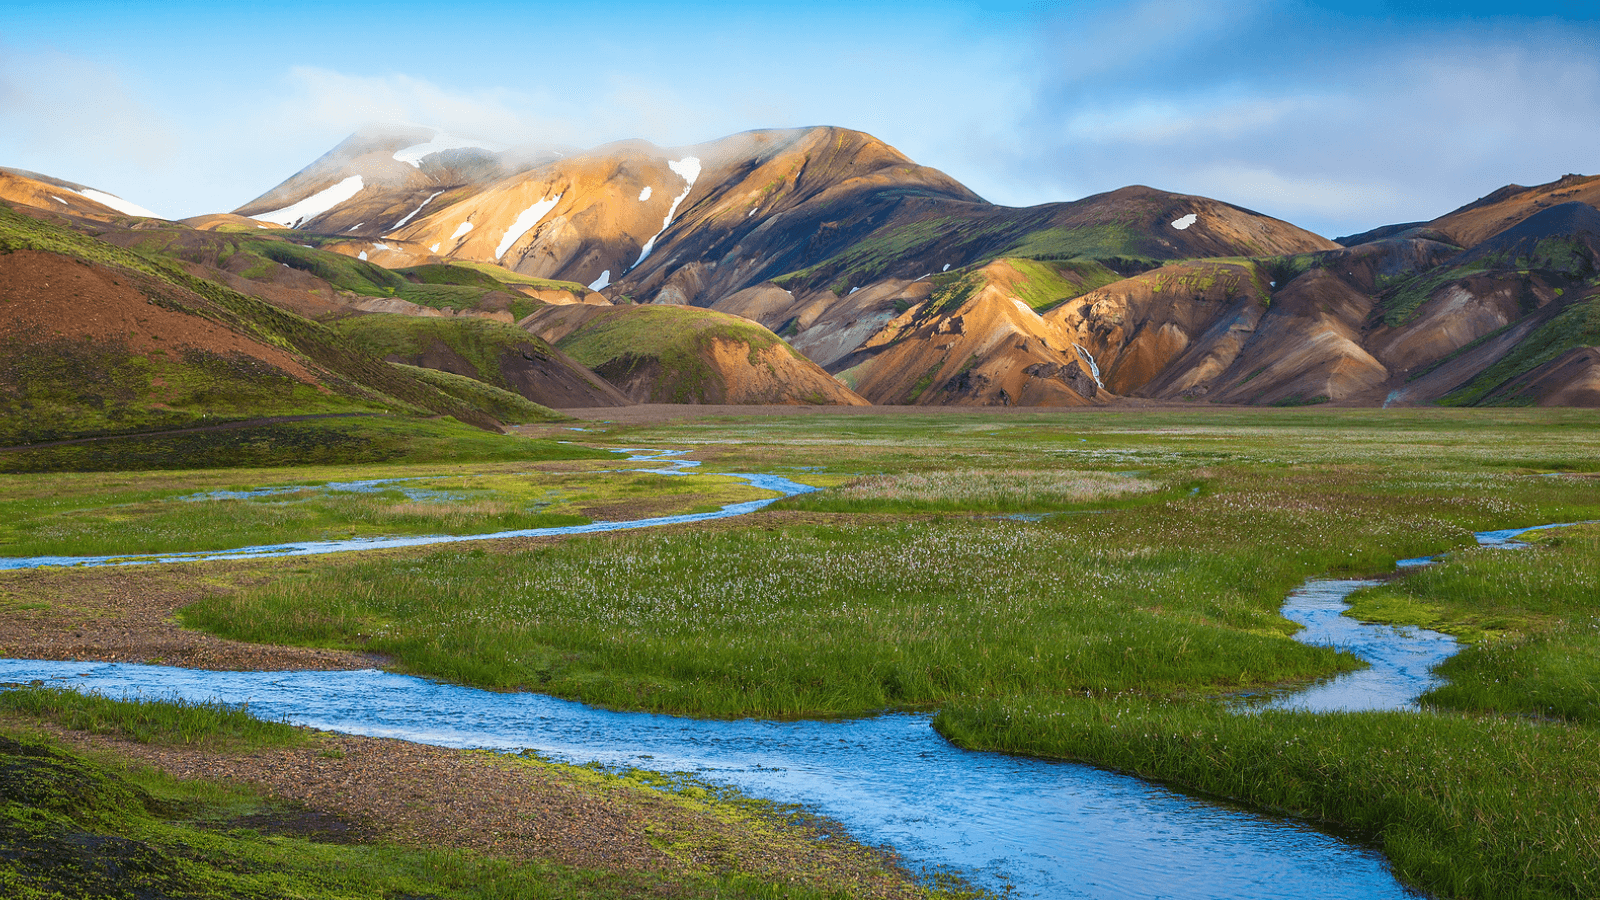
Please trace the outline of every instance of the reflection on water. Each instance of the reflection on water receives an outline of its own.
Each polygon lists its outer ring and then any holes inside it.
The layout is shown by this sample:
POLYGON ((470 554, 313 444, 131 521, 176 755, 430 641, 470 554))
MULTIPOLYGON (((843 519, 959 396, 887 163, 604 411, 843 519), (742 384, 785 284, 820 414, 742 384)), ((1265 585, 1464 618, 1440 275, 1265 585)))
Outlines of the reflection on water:
POLYGON ((1346 673, 1297 691, 1274 697, 1264 708, 1299 709, 1317 712, 1417 709, 1416 698, 1440 684, 1431 669, 1455 653, 1458 645, 1450 635, 1410 626, 1392 626, 1362 622, 1342 614, 1349 606, 1345 599, 1356 590, 1381 583, 1368 580, 1313 580, 1291 594, 1283 606, 1283 616, 1304 626, 1294 638, 1310 645, 1338 647, 1370 663, 1367 669, 1346 673))
POLYGON ((911 862, 952 868, 989 888, 1031 898, 1397 898, 1413 896, 1395 881, 1382 855, 1294 823, 1229 809, 1092 767, 961 750, 933 732, 927 715, 896 714, 849 721, 713 721, 597 710, 540 695, 495 693, 375 671, 227 673, 120 664, 0 661, 0 681, 54 680, 107 693, 249 702, 253 714, 344 732, 398 738, 444 746, 538 751, 556 759, 691 773, 781 802, 801 803, 844 824, 859 841, 891 845, 911 862))

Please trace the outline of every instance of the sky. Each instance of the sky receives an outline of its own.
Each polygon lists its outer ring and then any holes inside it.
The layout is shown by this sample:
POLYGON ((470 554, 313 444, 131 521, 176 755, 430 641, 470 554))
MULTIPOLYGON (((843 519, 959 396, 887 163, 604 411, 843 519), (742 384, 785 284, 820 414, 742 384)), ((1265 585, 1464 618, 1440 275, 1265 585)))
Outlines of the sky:
POLYGON ((1331 238, 1390 223, 1432 219, 1508 183, 1539 184, 1569 173, 1600 173, 1600 3, 1554 0, 1510 4, 1406 0, 1209 2, 1205 0, 925 0, 921 2, 562 2, 483 0, 244 4, 91 0, 6 0, 0 7, 0 166, 31 170, 105 190, 171 218, 231 210, 274 187, 366 123, 416 123, 498 143, 587 147, 632 137, 675 148, 755 128, 836 125, 872 133, 922 164, 941 169, 993 202, 1017 206, 1074 199, 1132 184, 1212 197, 1285 219, 1331 238))

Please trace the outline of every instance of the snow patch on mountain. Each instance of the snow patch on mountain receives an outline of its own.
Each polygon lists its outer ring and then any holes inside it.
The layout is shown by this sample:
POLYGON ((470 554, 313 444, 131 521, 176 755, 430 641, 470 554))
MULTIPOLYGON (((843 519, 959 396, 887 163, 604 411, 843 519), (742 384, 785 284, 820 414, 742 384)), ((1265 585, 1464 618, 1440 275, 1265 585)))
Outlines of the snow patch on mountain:
POLYGON ((636 267, 651 253, 656 241, 670 226, 680 205, 687 197, 701 172, 701 161, 694 157, 687 157, 681 160, 668 162, 669 168, 685 180, 686 185, 682 192, 674 199, 664 220, 662 228, 644 244, 639 257, 629 269, 636 267))
POLYGON ((455 137, 439 131, 430 141, 403 149, 394 153, 393 158, 419 169, 422 160, 431 155, 448 150, 472 148, 498 152, 505 148, 500 145, 494 145, 480 141, 455 137))
POLYGON ((652 186, 646 186, 641 191, 638 199, 641 202, 649 200, 652 194, 652 186))
POLYGON ((1171 226, 1175 229, 1180 230, 1185 230, 1196 223, 1198 219, 1198 214, 1190 213, 1171 222, 1171 226))
POLYGON ((433 192, 427 199, 426 198, 418 208, 414 210, 393 226, 392 230, 396 230, 408 223, 413 218, 434 199, 443 193, 443 191, 433 192))
POLYGON ((353 175, 323 190, 287 207, 271 212, 255 214, 250 217, 291 228, 297 227, 300 223, 314 218, 353 197, 364 188, 363 176, 353 175))
POLYGON ((451 240, 455 240, 460 238, 470 232, 474 227, 472 222, 466 221, 459 226, 451 236, 451 240))
POLYGON ((610 270, 608 269, 603 272, 599 278, 589 285, 590 290, 594 291, 598 291, 602 290, 610 284, 610 270))
POLYGON ((430 252, 437 254, 441 245, 440 243, 435 243, 430 246, 430 252))
POLYGON ((358 253, 357 259, 361 261, 368 261, 368 254, 364 249, 358 253))
POLYGON ((557 194, 554 198, 542 199, 521 213, 506 232, 496 250, 495 259, 499 261, 513 245, 548 214, 562 198, 563 194, 557 194))
POLYGON ((86 188, 75 192, 83 196, 128 215, 155 218, 163 218, 155 213, 121 198, 101 191, 86 188))

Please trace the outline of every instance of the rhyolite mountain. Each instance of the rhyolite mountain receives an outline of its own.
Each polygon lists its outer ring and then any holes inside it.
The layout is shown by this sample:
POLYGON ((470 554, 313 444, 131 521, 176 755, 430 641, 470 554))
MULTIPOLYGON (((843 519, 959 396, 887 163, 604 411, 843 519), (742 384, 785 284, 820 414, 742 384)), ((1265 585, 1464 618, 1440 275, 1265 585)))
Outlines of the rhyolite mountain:
POLYGON ((1124 396, 1252 404, 1593 403, 1593 278, 1592 223, 1580 213, 1600 203, 1600 179, 1571 176, 1540 187, 1509 186, 1433 221, 1389 226, 1334 242, 1269 217, 1214 200, 1135 186, 1074 201, 1020 209, 990 205, 945 174, 916 164, 873 137, 835 127, 752 132, 672 151, 635 141, 582 152, 475 150, 430 131, 367 132, 237 213, 258 215, 264 206, 326 206, 311 229, 363 235, 327 248, 394 266, 464 261, 587 285, 612 302, 699 306, 761 323, 868 400, 879 403, 1072 405, 1105 403, 1124 396), (370 185, 342 201, 333 189, 379 164, 406 177, 370 185))
MULTIPOLYGON (((171 258, 255 296, 318 318, 373 314, 497 319, 549 340, 579 366, 590 366, 631 399, 660 401, 1070 405, 1103 404, 1125 397, 1249 404, 1600 404, 1600 326, 1595 237, 1600 178, 1572 176, 1538 187, 1509 186, 1432 221, 1388 226, 1334 241, 1225 202, 1134 186, 1070 202, 1015 209, 987 203, 953 179, 862 133, 825 127, 752 132, 672 150, 635 140, 596 148, 506 148, 417 128, 367 128, 260 198, 229 213, 170 223, 119 217, 84 192, 48 200, 48 182, 0 178, 0 199, 53 209, 112 243, 171 258)), ((395 360, 445 359, 437 348, 385 353, 395 360)))

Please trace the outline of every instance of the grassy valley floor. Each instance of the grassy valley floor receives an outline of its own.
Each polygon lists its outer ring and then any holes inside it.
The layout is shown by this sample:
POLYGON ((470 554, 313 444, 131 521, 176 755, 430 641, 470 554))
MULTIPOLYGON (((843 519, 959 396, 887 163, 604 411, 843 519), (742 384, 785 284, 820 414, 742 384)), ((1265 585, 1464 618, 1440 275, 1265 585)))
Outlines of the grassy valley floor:
MULTIPOLYGON (((785 500, 754 516, 662 531, 206 566, 141 626, 167 640, 212 641, 217 655, 255 646, 354 666, 376 655, 398 670, 498 689, 535 690, 606 706, 705 716, 853 716, 891 708, 938 708, 937 727, 962 746, 1083 760, 1348 831, 1382 844, 1405 881, 1448 897, 1586 897, 1600 890, 1600 740, 1593 699, 1600 670, 1594 529, 1564 530, 1523 551, 1473 550, 1472 531, 1600 519, 1600 416, 1572 410, 1311 410, 820 412, 669 419, 601 415, 566 436, 593 446, 690 449, 704 472, 766 471, 830 489, 785 500), (1226 705, 1237 691, 1308 682, 1360 666, 1350 655, 1297 643, 1278 606, 1308 576, 1389 576, 1397 559, 1438 553, 1448 560, 1354 598, 1364 616, 1451 630, 1474 642, 1446 667, 1453 686, 1426 698, 1435 713, 1235 715, 1226 705)), ((6 647, 21 656, 67 626, 115 632, 128 596, 160 589, 168 575, 99 571, 0 574, 0 596, 33 629, 6 647)), ((59 476, 13 476, 0 503, 23 503, 59 476)), ((642 505, 670 479, 650 475, 650 484, 593 481, 642 505)), ((708 478, 671 501, 689 505, 728 489, 708 478)), ((251 483, 290 483, 294 473, 262 469, 251 483)), ((128 490, 157 491, 165 472, 128 490)))

